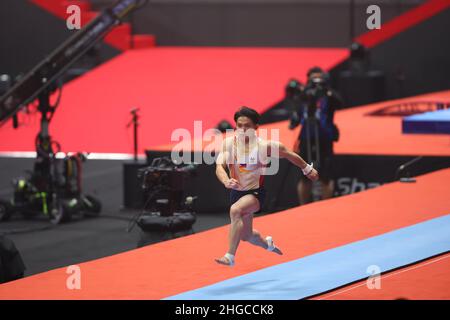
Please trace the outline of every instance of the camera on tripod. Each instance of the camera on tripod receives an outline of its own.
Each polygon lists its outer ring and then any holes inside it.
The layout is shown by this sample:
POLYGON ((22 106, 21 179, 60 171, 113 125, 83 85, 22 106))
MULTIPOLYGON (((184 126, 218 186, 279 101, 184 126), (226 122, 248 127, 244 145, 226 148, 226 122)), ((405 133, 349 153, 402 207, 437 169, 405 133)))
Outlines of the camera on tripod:
POLYGON ((313 77, 309 78, 308 82, 302 93, 300 98, 306 105, 308 109, 308 116, 311 117, 315 116, 317 105, 318 100, 326 96, 329 89, 328 85, 328 81, 326 75, 322 73, 313 77))
MULTIPOLYGON (((152 235, 157 237, 164 235, 164 240, 168 234, 170 238, 193 233, 192 225, 196 222, 195 205, 197 197, 193 196, 184 197, 186 182, 189 178, 195 176, 197 171, 197 164, 178 164, 174 162, 168 157, 155 158, 150 166, 138 170, 138 178, 142 179, 142 186, 146 200, 142 212, 135 216, 130 222, 127 230, 130 232, 136 223, 147 235, 144 237, 152 235)), ((141 239, 138 246, 154 242, 155 239, 141 239)))
POLYGON ((287 99, 293 99, 295 100, 301 97, 303 92, 304 92, 304 85, 298 80, 294 78, 290 80, 286 86, 285 91, 285 95, 287 99))
POLYGON ((147 200, 145 205, 144 210, 154 212, 159 212, 161 216, 171 216, 176 211, 194 211, 194 205, 197 197, 189 196, 183 199, 186 182, 189 177, 195 176, 197 169, 197 164, 175 164, 169 157, 155 158, 150 166, 143 168, 138 171, 138 177, 142 179, 142 187, 147 200))

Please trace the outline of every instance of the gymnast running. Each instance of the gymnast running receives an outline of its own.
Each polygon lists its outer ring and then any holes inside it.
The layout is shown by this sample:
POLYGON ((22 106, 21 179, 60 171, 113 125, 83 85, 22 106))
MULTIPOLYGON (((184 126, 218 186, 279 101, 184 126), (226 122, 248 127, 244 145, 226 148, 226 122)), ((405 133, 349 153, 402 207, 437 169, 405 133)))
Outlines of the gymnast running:
POLYGON ((229 233, 229 248, 227 254, 214 260, 218 263, 224 265, 231 266, 235 265, 235 255, 240 242, 242 240, 276 253, 282 256, 282 251, 275 245, 271 235, 263 238, 259 232, 253 228, 253 213, 260 213, 266 194, 263 184, 264 172, 270 157, 285 158, 301 169, 303 173, 312 181, 318 180, 318 172, 313 168, 313 164, 307 164, 299 155, 288 149, 281 143, 273 140, 264 140, 256 135, 260 115, 254 110, 247 107, 241 107, 235 114, 236 130, 234 135, 225 139, 222 144, 221 149, 216 161, 216 175, 219 180, 230 192, 230 215, 231 221, 229 233), (226 172, 228 166, 230 177, 226 172))

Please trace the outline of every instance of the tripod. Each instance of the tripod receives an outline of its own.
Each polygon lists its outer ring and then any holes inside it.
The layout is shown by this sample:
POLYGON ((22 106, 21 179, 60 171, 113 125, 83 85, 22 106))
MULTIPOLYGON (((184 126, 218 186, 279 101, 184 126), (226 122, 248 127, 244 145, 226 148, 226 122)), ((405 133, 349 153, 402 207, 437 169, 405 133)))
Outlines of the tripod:
MULTIPOLYGON (((307 157, 306 162, 311 164, 313 162, 316 168, 320 168, 321 164, 321 158, 320 149, 321 149, 319 136, 320 116, 319 111, 316 106, 314 101, 314 105, 307 106, 305 109, 305 127, 306 133, 307 153, 307 157), (314 132, 314 143, 312 143, 311 132, 314 132), (310 114, 309 109, 311 109, 311 113, 310 114)), ((318 199, 320 194, 320 184, 316 182, 312 182, 312 192, 311 196, 313 201, 318 199)))
POLYGON ((315 167, 320 167, 320 153, 319 132, 319 128, 320 124, 319 122, 320 116, 319 111, 316 107, 311 105, 306 105, 304 112, 304 116, 305 122, 304 122, 306 133, 307 153, 307 157, 306 161, 309 163, 313 162, 317 166, 315 167), (312 145, 311 131, 314 131, 314 145, 312 145), (313 148, 315 152, 313 153, 313 148))
POLYGON ((58 173, 56 167, 56 153, 61 150, 59 143, 53 140, 49 134, 49 125, 53 117, 55 111, 59 104, 61 93, 61 87, 59 87, 59 94, 57 102, 52 106, 50 103, 50 95, 56 88, 46 88, 39 94, 38 99, 39 103, 38 110, 41 114, 40 131, 36 137, 35 143, 37 156, 32 175, 31 181, 38 191, 42 192, 49 198, 43 200, 43 213, 50 216, 51 222, 58 223, 65 218, 60 201, 60 195, 58 191, 58 181, 57 183, 58 173), (50 206, 49 211, 47 208, 47 201, 50 206))

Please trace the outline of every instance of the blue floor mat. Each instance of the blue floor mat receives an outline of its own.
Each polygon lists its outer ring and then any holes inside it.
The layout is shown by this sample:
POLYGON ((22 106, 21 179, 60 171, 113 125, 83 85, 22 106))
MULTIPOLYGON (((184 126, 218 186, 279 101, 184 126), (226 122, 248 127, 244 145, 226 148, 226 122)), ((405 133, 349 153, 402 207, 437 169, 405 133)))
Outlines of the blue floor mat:
POLYGON ((172 300, 266 300, 295 300, 318 294, 371 276, 367 269, 371 266, 377 266, 382 273, 397 268, 446 252, 450 250, 450 214, 377 236, 321 252, 292 261, 270 267, 204 287, 166 298, 172 300))
POLYGON ((450 109, 443 110, 439 110, 431 112, 427 112, 410 116, 403 118, 402 123, 402 132, 405 133, 430 134, 450 134, 450 109))

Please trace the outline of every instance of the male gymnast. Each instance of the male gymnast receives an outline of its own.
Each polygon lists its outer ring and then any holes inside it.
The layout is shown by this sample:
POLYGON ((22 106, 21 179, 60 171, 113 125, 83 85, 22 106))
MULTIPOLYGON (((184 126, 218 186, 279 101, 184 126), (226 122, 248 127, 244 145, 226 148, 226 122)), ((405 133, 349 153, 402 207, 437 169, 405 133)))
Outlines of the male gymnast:
POLYGON ((263 238, 259 232, 253 228, 253 214, 260 212, 266 193, 263 185, 264 171, 270 157, 285 158, 302 170, 303 174, 313 181, 319 180, 318 173, 311 164, 306 163, 298 154, 288 149, 280 142, 262 139, 256 135, 260 116, 257 111, 247 107, 241 107, 235 114, 236 130, 234 135, 225 139, 222 144, 221 149, 216 161, 216 175, 219 180, 230 192, 230 213, 231 223, 229 233, 229 246, 228 251, 223 257, 214 260, 220 264, 230 266, 235 265, 235 257, 238 246, 241 240, 245 241, 281 255, 282 251, 275 245, 271 235, 263 238), (226 172, 228 166, 230 177, 226 172))

